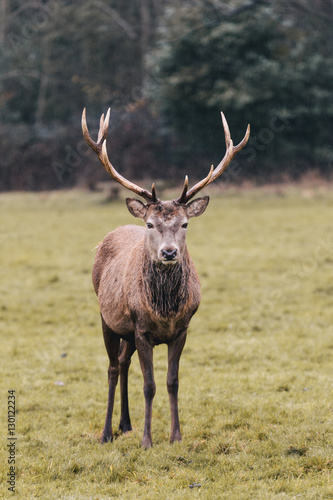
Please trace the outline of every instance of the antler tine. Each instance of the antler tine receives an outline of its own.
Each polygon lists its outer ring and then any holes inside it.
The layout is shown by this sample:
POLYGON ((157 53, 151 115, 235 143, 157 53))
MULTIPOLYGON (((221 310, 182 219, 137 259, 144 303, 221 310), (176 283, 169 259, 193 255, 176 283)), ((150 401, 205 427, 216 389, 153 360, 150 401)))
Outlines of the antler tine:
POLYGON ((209 184, 216 180, 226 169, 231 161, 234 157, 246 144, 249 138, 250 132, 250 125, 248 125, 245 135, 241 142, 238 145, 234 146, 232 141, 228 124, 224 114, 221 111, 221 116, 224 130, 226 147, 226 152, 223 158, 216 168, 212 166, 208 176, 191 188, 189 191, 185 190, 185 185, 181 196, 176 201, 182 203, 186 203, 193 197, 202 189, 209 184))
POLYGON ((176 200, 180 203, 186 203, 186 196, 188 188, 188 176, 186 175, 185 177, 184 184, 181 196, 176 200))
POLYGON ((223 127, 224 129, 226 146, 227 150, 231 142, 233 144, 231 137, 230 130, 227 121, 223 112, 221 112, 221 115, 223 127))
POLYGON ((82 130, 84 138, 90 147, 98 154, 99 150, 98 145, 96 142, 91 139, 87 125, 86 118, 86 108, 83 109, 81 124, 82 128, 82 130))
POLYGON ((118 182, 124 187, 130 190, 136 194, 144 198, 148 202, 157 202, 156 192, 154 184, 153 184, 151 193, 128 180, 118 173, 109 160, 106 145, 106 139, 108 130, 110 115, 110 107, 104 119, 104 115, 103 113, 100 119, 100 123, 97 142, 93 141, 90 136, 86 120, 86 109, 84 108, 82 115, 82 129, 84 138, 89 145, 97 154, 105 169, 114 180, 118 182))
POLYGON ((111 108, 108 108, 108 109, 105 119, 104 117, 104 113, 101 115, 97 143, 102 145, 102 142, 107 139, 107 135, 109 124, 110 114, 111 108))
POLYGON ((152 186, 152 192, 151 190, 152 197, 154 202, 157 202, 158 200, 156 194, 155 183, 153 183, 152 186))
POLYGON ((185 177, 185 180, 182 194, 181 195, 176 201, 180 203, 185 204, 192 198, 201 190, 208 184, 212 176, 214 169, 213 164, 207 176, 202 180, 196 184, 188 191, 187 192, 188 186, 188 176, 185 177))
POLYGON ((235 153, 236 153, 242 149, 246 144, 248 141, 250 134, 250 124, 248 124, 245 135, 241 142, 236 146, 234 148, 235 153))
POLYGON ((98 134, 97 143, 102 143, 104 134, 104 113, 103 113, 100 118, 100 121, 98 134))
POLYGON ((250 124, 248 124, 246 132, 243 139, 238 145, 234 146, 231 138, 228 124, 224 114, 221 111, 221 116, 225 135, 226 149, 226 153, 221 161, 215 169, 211 179, 209 182, 210 183, 217 179, 227 168, 231 161, 234 157, 246 144, 249 138, 250 132, 250 124))

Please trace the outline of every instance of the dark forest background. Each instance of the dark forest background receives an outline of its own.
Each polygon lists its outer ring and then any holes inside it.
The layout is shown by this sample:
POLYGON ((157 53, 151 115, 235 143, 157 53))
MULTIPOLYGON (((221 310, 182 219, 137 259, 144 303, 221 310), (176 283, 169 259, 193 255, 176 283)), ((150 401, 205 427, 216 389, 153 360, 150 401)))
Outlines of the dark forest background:
POLYGON ((116 0, 110 1, 46 0, 30 1, 0 0, 0 190, 44 190, 86 185, 91 187, 109 178, 83 140, 80 123, 82 110, 86 106, 89 129, 96 134, 100 115, 110 107, 112 111, 108 144, 109 157, 116 168, 130 180, 151 179, 177 184, 187 172, 192 180, 206 175, 211 164, 220 160, 225 150, 220 110, 226 115, 235 142, 244 136, 247 124, 251 122, 251 137, 248 145, 232 164, 225 179, 239 182, 247 177, 258 183, 296 178, 313 168, 325 176, 331 176, 333 160, 333 0, 238 0, 233 1, 205 0, 184 1, 166 0, 116 0))

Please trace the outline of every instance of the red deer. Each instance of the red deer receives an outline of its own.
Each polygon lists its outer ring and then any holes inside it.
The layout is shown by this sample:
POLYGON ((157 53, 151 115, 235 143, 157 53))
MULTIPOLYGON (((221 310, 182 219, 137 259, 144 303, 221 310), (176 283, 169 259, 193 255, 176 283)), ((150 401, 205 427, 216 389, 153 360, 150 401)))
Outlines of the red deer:
POLYGON ((247 143, 250 131, 249 126, 243 139, 237 146, 233 146, 227 121, 221 112, 226 142, 226 153, 219 165, 211 170, 205 178, 189 189, 186 175, 181 197, 170 201, 162 201, 157 198, 154 183, 150 192, 131 182, 118 173, 109 161, 106 146, 106 140, 109 123, 110 110, 101 116, 97 143, 92 140, 88 131, 85 108, 82 117, 82 129, 85 140, 97 154, 101 162, 112 178, 128 189, 144 199, 147 203, 131 198, 126 199, 127 208, 132 215, 143 220, 147 228, 128 224, 109 233, 98 247, 93 268, 93 285, 99 301, 104 340, 109 360, 108 379, 109 387, 106 417, 101 442, 113 441, 112 418, 116 385, 120 373, 121 411, 119 429, 125 433, 132 430, 128 402, 128 373, 132 354, 137 350, 144 381, 145 419, 142 446, 148 448, 152 446, 151 428, 152 406, 156 388, 153 367, 153 347, 162 343, 168 344, 168 360, 167 383, 171 412, 171 429, 170 442, 181 441, 181 436, 178 411, 178 384, 179 361, 185 342, 190 319, 199 307, 201 294, 199 278, 186 246, 186 232, 189 218, 201 216, 210 201, 207 196, 190 201, 197 193, 220 176, 225 170, 232 159, 247 143))

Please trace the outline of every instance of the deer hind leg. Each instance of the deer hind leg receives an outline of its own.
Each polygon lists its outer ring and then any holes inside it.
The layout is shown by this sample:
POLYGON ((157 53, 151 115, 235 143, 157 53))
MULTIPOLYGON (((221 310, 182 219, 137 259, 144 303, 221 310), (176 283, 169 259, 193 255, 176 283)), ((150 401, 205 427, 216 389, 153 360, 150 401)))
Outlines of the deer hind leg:
POLYGON ((129 368, 131 361, 131 357, 136 349, 134 340, 134 336, 133 339, 126 340, 122 340, 120 346, 118 360, 119 360, 120 376, 121 405, 121 414, 119 426, 119 430, 125 433, 131 431, 132 429, 129 412, 128 397, 128 374, 129 368))
POLYGON ((186 331, 184 331, 174 340, 168 345, 168 362, 167 385, 169 396, 171 415, 171 428, 170 443, 177 441, 181 441, 181 436, 179 419, 178 408, 178 398, 179 376, 179 364, 180 358, 186 339, 186 331))
POLYGON ((142 446, 149 449, 152 445, 151 427, 152 411, 153 400, 156 390, 156 386, 154 378, 153 365, 153 347, 148 342, 145 335, 136 335, 135 340, 136 346, 138 353, 141 368, 144 380, 145 413, 145 417, 144 432, 142 442, 142 446))
POLYGON ((112 417, 114 402, 115 392, 119 374, 119 364, 118 357, 120 341, 120 337, 109 328, 102 317, 102 326, 105 345, 109 359, 108 380, 109 385, 107 409, 104 427, 101 439, 101 443, 107 442, 113 440, 112 425, 112 417))

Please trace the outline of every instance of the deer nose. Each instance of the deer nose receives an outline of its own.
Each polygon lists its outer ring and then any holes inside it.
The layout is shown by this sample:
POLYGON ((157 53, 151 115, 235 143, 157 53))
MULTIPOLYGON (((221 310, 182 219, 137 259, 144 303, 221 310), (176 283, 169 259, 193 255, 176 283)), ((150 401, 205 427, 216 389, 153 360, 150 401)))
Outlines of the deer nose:
POLYGON ((177 255, 177 249, 162 249, 161 253, 163 258, 168 261, 171 261, 175 259, 177 255))

